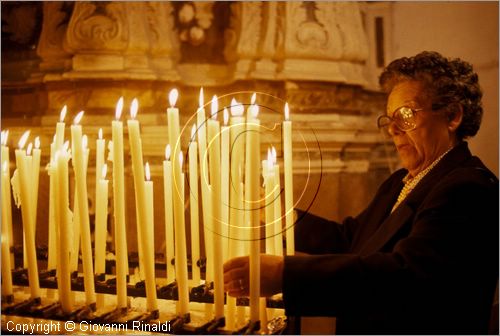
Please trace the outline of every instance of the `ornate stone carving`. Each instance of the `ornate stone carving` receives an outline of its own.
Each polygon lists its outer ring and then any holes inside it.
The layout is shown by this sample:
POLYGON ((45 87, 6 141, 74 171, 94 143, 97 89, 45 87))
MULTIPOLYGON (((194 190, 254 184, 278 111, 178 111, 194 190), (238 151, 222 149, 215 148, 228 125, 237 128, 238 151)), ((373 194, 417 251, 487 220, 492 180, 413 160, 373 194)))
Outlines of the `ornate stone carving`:
POLYGON ((37 48, 37 53, 42 59, 40 66, 40 71, 46 71, 67 70, 71 65, 70 60, 71 54, 63 49, 63 42, 73 6, 63 2, 43 2, 43 18, 44 16, 42 30, 37 48))

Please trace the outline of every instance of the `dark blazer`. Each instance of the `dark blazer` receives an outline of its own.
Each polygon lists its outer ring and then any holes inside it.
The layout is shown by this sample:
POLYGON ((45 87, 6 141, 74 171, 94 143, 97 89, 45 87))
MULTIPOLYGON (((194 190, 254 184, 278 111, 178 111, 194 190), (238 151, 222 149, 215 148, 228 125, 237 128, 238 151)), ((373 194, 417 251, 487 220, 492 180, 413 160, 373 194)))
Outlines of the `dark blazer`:
POLYGON ((498 180, 482 163, 478 158, 471 155, 466 142, 462 142, 444 156, 441 160, 421 181, 391 215, 391 210, 403 185, 402 180, 407 173, 404 169, 396 171, 380 187, 375 197, 365 210, 356 217, 346 219, 341 225, 304 212, 299 212, 295 235, 297 251, 321 255, 285 257, 283 280, 283 296, 287 316, 337 316, 337 333, 342 334, 464 334, 482 334, 487 332, 491 306, 498 277, 499 231, 499 216, 498 180))

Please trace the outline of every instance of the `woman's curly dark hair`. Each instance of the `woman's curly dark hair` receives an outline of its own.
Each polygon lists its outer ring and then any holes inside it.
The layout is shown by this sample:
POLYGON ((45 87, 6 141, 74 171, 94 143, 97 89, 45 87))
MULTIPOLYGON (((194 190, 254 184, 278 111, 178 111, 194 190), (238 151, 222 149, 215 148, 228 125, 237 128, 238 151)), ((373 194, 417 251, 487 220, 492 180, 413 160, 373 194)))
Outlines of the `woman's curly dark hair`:
POLYGON ((444 109, 452 117, 461 106, 463 112, 462 121, 456 132, 457 138, 461 140, 475 135, 479 129, 481 122, 483 111, 481 100, 482 92, 478 82, 478 75, 474 72, 471 64, 459 59, 448 59, 436 52, 424 51, 413 57, 404 57, 393 61, 385 68, 379 79, 379 83, 384 91, 388 93, 400 82, 411 80, 422 82, 432 102, 432 110, 444 109))

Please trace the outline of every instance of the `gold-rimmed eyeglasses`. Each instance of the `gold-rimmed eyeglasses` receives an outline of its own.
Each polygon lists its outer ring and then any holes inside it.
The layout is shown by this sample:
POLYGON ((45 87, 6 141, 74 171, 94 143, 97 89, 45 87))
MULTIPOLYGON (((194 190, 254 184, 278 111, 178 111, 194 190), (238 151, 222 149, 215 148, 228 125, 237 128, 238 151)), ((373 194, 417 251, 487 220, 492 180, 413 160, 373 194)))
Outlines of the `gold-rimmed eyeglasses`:
POLYGON ((416 118, 416 112, 424 110, 422 108, 416 109, 405 106, 402 106, 394 111, 392 117, 385 115, 378 117, 377 122, 377 126, 384 136, 390 137, 389 129, 390 125, 394 122, 396 126, 402 131, 407 132, 413 130, 417 127, 416 118))

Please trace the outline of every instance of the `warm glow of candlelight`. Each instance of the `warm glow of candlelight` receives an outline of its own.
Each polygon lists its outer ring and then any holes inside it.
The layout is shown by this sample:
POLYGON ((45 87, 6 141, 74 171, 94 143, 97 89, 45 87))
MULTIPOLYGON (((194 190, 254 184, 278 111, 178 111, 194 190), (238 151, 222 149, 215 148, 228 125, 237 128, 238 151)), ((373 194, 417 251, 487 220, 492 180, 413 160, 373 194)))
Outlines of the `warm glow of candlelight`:
POLYGON ((134 98, 132 101, 130 109, 130 115, 132 119, 135 119, 137 115, 138 109, 138 102, 137 98, 134 98))
POLYGON ((34 145, 30 142, 28 145, 27 149, 26 151, 28 156, 31 155, 32 150, 33 146, 34 145))
POLYGON ((76 116, 74 119, 74 123, 75 125, 79 124, 83 116, 84 112, 85 111, 80 111, 76 116))
POLYGON ((171 152, 170 144, 167 144, 165 150, 165 156, 167 161, 170 160, 171 152))
POLYGON ((2 165, 2 171, 3 173, 7 173, 7 161, 4 161, 2 165))
POLYGON ((40 148, 40 140, 38 136, 35 138, 34 144, 35 142, 35 148, 38 149, 40 148))
POLYGON ((115 111, 115 119, 118 120, 120 119, 122 113, 124 101, 123 97, 120 97, 117 103, 115 111))
POLYGON ((274 146, 272 146, 272 153, 273 163, 276 164, 277 162, 277 154, 276 150, 274 146))
POLYGON ((285 120, 288 121, 289 119, 289 108, 288 103, 286 103, 284 108, 285 120))
POLYGON ((196 124, 193 124, 191 131, 191 142, 193 142, 197 139, 195 138, 196 132, 196 124))
POLYGON ((68 152, 69 146, 69 141, 68 139, 65 143, 64 141, 63 148, 66 152, 67 150, 68 152))
POLYGON ((30 130, 28 130, 22 135, 18 143, 19 147, 19 149, 23 149, 23 148, 25 145, 30 134, 30 130))
POLYGON ((200 88, 199 101, 199 107, 202 108, 204 104, 204 98, 203 87, 200 88))
POLYGON ((218 119, 217 118, 218 106, 218 102, 217 97, 218 96, 214 95, 211 102, 211 118, 214 120, 218 119))
POLYGON ((106 178, 107 170, 107 164, 103 164, 102 169, 101 176, 103 180, 106 178))
POLYGON ((251 98, 251 103, 252 105, 255 104, 256 100, 256 93, 254 92, 251 98))
POLYGON ((267 159, 267 173, 270 174, 273 170, 274 159, 273 156, 274 155, 271 149, 272 148, 268 148, 267 159))
POLYGON ((183 154, 181 150, 179 153, 179 161, 181 169, 182 169, 183 161, 183 154))
POLYGON ((174 107, 178 98, 178 90, 175 88, 171 90, 169 94, 169 102, 171 107, 174 107))
POLYGON ((82 148, 85 149, 86 149, 88 144, 88 140, 87 135, 83 135, 82 138, 82 148))
POLYGON ((237 102, 234 98, 233 98, 231 102, 230 111, 232 116, 242 116, 244 113, 244 108, 242 104, 237 102))
POLYGON ((150 171, 149 163, 147 162, 146 161, 145 168, 145 176, 147 181, 150 181, 151 176, 150 171))
POLYGON ((5 146, 7 143, 8 136, 9 134, 9 130, 6 130, 1 132, 1 144, 5 146))
POLYGON ((98 136, 99 140, 102 140, 103 138, 103 132, 101 127, 98 132, 98 136))
POLYGON ((229 119, 229 113, 227 109, 228 108, 224 108, 223 114, 224 126, 227 126, 229 119))
POLYGON ((60 122, 63 122, 65 118, 67 111, 67 107, 68 106, 64 105, 60 113, 60 122))

